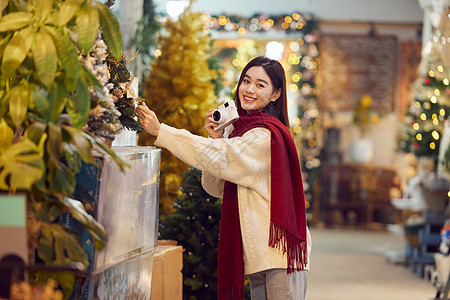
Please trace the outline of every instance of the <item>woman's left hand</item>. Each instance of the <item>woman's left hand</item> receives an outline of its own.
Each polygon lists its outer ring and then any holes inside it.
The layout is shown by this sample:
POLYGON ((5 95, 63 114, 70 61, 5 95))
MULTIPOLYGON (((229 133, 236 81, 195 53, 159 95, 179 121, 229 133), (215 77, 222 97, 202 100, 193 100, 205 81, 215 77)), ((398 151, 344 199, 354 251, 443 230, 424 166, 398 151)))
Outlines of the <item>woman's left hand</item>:
POLYGON ((156 115, 153 111, 149 109, 145 103, 146 102, 142 102, 141 104, 137 106, 137 110, 136 110, 139 122, 145 131, 154 136, 158 136, 159 132, 160 126, 161 125, 156 115))

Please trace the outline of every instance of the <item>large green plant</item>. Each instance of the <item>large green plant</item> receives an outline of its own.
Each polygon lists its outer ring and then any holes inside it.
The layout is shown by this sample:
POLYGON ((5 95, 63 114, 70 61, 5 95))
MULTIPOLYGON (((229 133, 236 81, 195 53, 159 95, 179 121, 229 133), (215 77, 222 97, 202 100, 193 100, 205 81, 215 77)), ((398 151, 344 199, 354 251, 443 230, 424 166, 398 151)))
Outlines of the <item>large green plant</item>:
MULTIPOLYGON (((32 210, 35 214, 30 231, 31 243, 36 249, 38 258, 49 265, 66 266, 75 262, 87 266, 87 257, 77 239, 62 225, 53 221, 64 212, 69 212, 86 227, 93 236, 99 249, 106 244, 106 236, 103 227, 87 214, 80 202, 69 198, 75 190, 75 176, 81 166, 81 162, 94 163, 92 152, 93 148, 103 154, 113 156, 123 170, 125 164, 101 140, 83 131, 90 107, 90 89, 95 89, 98 95, 103 95, 103 88, 94 75, 80 61, 78 57, 89 52, 99 31, 113 56, 120 58, 122 51, 122 41, 117 20, 108 8, 100 2, 91 0, 0 0, 0 60, 0 189, 8 193, 23 192, 28 194, 32 210)), ((68 293, 74 278, 65 276, 58 280, 68 293)))

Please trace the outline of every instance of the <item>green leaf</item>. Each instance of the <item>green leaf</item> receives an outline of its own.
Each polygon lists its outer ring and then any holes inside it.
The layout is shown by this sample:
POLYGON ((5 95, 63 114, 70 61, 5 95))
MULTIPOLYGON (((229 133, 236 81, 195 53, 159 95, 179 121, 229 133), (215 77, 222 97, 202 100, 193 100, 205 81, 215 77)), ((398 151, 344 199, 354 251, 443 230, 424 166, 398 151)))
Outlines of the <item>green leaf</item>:
POLYGON ((1 71, 4 75, 8 76, 13 75, 25 59, 29 52, 35 35, 36 33, 35 29, 31 27, 27 27, 15 33, 9 42, 4 51, 4 53, 1 67, 1 71))
POLYGON ((11 38, 13 34, 11 33, 10 33, 6 36, 2 38, 1 37, 0 48, 0 57, 3 57, 4 53, 4 51, 11 38))
MULTIPOLYGON (((18 12, 12 12, 7 14, 0 18, 0 32, 13 31, 19 30, 20 29, 32 23, 33 19, 33 14, 29 12, 20 11, 18 12)), ((3 0, 1 4, 2 5, 4 5, 3 0)))
POLYGON ((5 9, 9 2, 9 0, 0 0, 0 15, 4 14, 3 13, 4 8, 5 9))
POLYGON ((58 31, 50 26, 46 26, 47 31, 50 33, 55 43, 58 54, 58 57, 62 67, 70 78, 78 79, 81 67, 81 63, 78 59, 78 53, 76 48, 74 44, 70 38, 68 34, 63 34, 58 31))
POLYGON ((83 205, 80 201, 76 200, 66 197, 64 197, 61 201, 69 210, 74 218, 84 225, 86 229, 91 235, 94 238, 96 246, 98 250, 102 250, 106 245, 108 238, 105 228, 90 215, 86 211, 83 205))
POLYGON ((55 45, 54 41, 48 32, 42 28, 37 34, 34 49, 34 60, 36 68, 37 74, 42 84, 48 88, 54 80, 56 74, 57 64, 57 54, 55 45))
POLYGON ((76 128, 68 126, 63 126, 63 129, 71 135, 72 142, 76 147, 78 153, 85 162, 90 163, 95 163, 95 161, 92 155, 91 147, 91 143, 85 138, 81 129, 76 128))
POLYGON ((81 49, 85 54, 89 53, 89 52, 92 47, 97 35, 99 26, 99 14, 98 10, 91 6, 86 4, 82 8, 78 13, 76 20, 76 27, 78 34, 78 43, 81 49))
POLYGON ((30 100, 30 94, 28 90, 25 86, 21 84, 22 85, 15 86, 10 96, 9 101, 9 108, 12 120, 15 126, 18 127, 22 124, 26 116, 27 111, 30 100))
POLYGON ((48 126, 48 134, 49 134, 47 146, 47 152, 49 156, 49 160, 55 165, 59 165, 60 161, 59 162, 60 155, 63 151, 63 147, 62 142, 63 141, 62 134, 62 127, 59 125, 52 124, 48 126))
POLYGON ((50 174, 51 178, 49 179, 51 191, 65 195, 71 195, 74 193, 76 184, 75 175, 67 166, 60 162, 53 170, 50 170, 50 174))
POLYGON ((14 131, 8 126, 7 122, 3 119, 1 119, 0 124, 0 153, 1 153, 7 149, 12 143, 14 136, 14 131))
MULTIPOLYGON (((41 152, 37 145, 27 138, 25 138, 19 142, 8 147, 0 156, 0 189, 6 190, 13 189, 31 189, 32 184, 41 179, 44 173, 45 167, 41 152), (9 183, 5 182, 9 177, 9 183)), ((42 138, 45 139, 44 135, 42 138)))
MULTIPOLYGON (((47 134, 46 132, 47 128, 47 124, 38 122, 34 122, 27 128, 25 132, 25 136, 30 139, 33 143, 37 144, 40 149, 41 149, 40 142, 44 142, 47 138, 47 134), (43 135, 46 138, 42 139, 43 135)), ((42 150, 44 149, 44 145, 42 145, 42 150)))
POLYGON ((103 38, 113 56, 119 59, 122 54, 122 37, 120 31, 120 27, 119 23, 117 19, 110 10, 105 5, 98 1, 95 2, 97 6, 100 17, 100 24, 103 38))
POLYGON ((87 119, 90 106, 90 95, 89 91, 88 86, 82 78, 79 78, 77 86, 75 95, 70 97, 68 103, 67 101, 66 109, 68 113, 71 120, 73 126, 79 128, 85 125, 87 119))
POLYGON ((47 91, 43 88, 38 85, 34 84, 30 84, 30 87, 31 99, 33 102, 36 110, 40 117, 41 117, 48 121, 50 120, 50 112, 51 106, 48 95, 47 91))
POLYGON ((46 23, 49 24, 53 24, 59 26, 64 26, 71 21, 75 14, 77 12, 81 5, 84 1, 82 0, 67 0, 62 3, 62 4, 59 10, 48 18, 46 23))
POLYGON ((48 265, 65 266, 70 266, 74 263, 81 263, 85 268, 89 265, 87 256, 79 240, 78 240, 68 232, 64 230, 60 224, 52 223, 53 224, 42 223, 42 229, 37 249, 38 256, 48 265))
POLYGON ((107 155, 111 157, 117 164, 121 170, 122 171, 124 172, 126 167, 130 167, 130 165, 120 157, 108 146, 104 144, 101 140, 96 137, 92 137, 92 136, 85 132, 83 132, 83 136, 87 139, 89 140, 92 145, 94 150, 98 151, 101 154, 106 156, 107 155))
POLYGON ((38 20, 42 21, 46 19, 51 11, 52 10, 53 0, 36 0, 36 4, 35 11, 36 9, 35 15, 38 20))

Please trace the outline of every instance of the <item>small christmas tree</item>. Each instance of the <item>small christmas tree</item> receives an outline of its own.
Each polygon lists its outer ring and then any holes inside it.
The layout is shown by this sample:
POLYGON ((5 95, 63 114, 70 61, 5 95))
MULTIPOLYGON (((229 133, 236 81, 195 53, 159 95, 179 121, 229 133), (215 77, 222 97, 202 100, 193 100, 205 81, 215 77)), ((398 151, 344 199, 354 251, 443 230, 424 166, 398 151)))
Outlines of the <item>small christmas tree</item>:
POLYGON ((180 190, 183 194, 177 198, 177 202, 173 204, 174 212, 170 214, 166 214, 160 223, 160 238, 176 240, 185 250, 183 256, 183 273, 184 281, 183 294, 185 299, 217 299, 217 265, 218 267, 217 254, 221 208, 221 200, 211 196, 204 191, 201 185, 201 171, 191 168, 185 174, 180 190))
MULTIPOLYGON (((160 50, 160 56, 153 61, 150 76, 146 79, 143 94, 148 107, 156 113, 160 121, 168 125, 186 129, 195 134, 205 135, 204 126, 206 112, 215 106, 214 85, 211 81, 217 77, 216 70, 210 70, 208 63, 208 53, 210 49, 210 38, 205 30, 207 18, 204 14, 191 12, 190 5, 177 21, 167 20, 163 27, 165 34, 160 36, 159 40, 160 50)), ((161 178, 160 209, 161 215, 168 212, 177 195, 183 173, 187 170, 188 166, 163 149, 163 158, 161 166, 161 178)), ((150 135, 143 133, 138 140, 140 145, 152 145, 154 140, 150 135)))
POLYGON ((430 65, 428 73, 417 81, 414 85, 412 94, 414 98, 406 115, 405 121, 405 125, 402 131, 401 141, 399 145, 401 150, 413 153, 418 157, 430 157, 437 161, 440 143, 444 127, 444 121, 449 117, 450 108, 449 68, 439 65, 430 65))

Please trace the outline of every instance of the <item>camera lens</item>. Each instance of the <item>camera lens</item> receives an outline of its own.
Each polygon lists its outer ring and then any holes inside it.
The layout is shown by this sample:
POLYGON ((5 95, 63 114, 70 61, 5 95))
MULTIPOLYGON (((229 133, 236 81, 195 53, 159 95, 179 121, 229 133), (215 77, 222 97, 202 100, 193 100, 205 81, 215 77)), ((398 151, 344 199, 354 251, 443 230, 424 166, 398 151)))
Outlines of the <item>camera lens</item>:
POLYGON ((212 117, 214 118, 212 119, 216 122, 219 122, 221 118, 221 114, 219 110, 215 110, 212 117))

